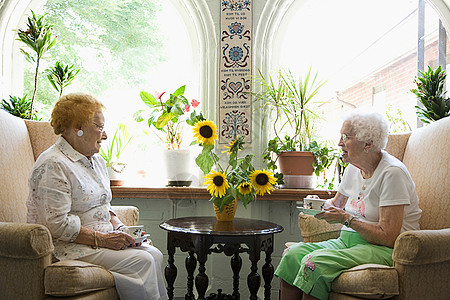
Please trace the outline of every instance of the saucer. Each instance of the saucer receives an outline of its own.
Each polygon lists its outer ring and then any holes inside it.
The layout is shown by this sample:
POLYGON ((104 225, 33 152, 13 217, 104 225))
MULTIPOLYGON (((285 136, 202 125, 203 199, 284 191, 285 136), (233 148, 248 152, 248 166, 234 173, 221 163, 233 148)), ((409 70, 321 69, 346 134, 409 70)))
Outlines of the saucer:
POLYGON ((140 237, 136 238, 135 239, 135 243, 141 243, 145 240, 151 235, 148 234, 146 234, 140 237))
POLYGON ((299 208, 301 212, 303 212, 305 214, 312 215, 314 216, 320 213, 321 213, 325 212, 321 210, 308 209, 304 208, 299 208))

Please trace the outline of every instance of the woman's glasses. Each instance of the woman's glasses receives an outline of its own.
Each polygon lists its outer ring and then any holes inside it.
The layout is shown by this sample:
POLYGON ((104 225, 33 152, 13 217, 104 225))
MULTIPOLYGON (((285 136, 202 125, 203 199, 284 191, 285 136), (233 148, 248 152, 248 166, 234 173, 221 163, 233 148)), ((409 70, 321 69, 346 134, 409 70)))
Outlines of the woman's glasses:
POLYGON ((350 136, 346 134, 342 134, 340 139, 345 143, 349 138, 353 137, 354 136, 350 136))
POLYGON ((105 130, 104 131, 104 126, 102 125, 97 124, 94 122, 92 122, 99 130, 102 134, 105 130))

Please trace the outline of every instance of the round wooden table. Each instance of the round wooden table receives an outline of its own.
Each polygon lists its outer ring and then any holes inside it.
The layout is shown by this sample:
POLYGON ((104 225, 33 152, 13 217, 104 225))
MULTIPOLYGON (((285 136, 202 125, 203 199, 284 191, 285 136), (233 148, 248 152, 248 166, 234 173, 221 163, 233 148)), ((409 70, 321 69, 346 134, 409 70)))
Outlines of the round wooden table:
POLYGON ((248 253, 251 264, 250 272, 247 278, 248 287, 250 292, 250 299, 257 299, 257 293, 261 283, 261 279, 258 273, 257 263, 260 258, 260 252, 265 251, 265 262, 262 268, 262 273, 264 280, 264 299, 270 299, 271 282, 273 277, 274 269, 271 263, 271 255, 273 251, 273 242, 274 234, 283 231, 283 227, 277 224, 261 220, 237 218, 230 222, 218 222, 215 217, 186 217, 173 219, 161 223, 160 227, 168 232, 167 246, 169 258, 165 271, 165 277, 168 284, 167 288, 169 299, 173 299, 174 284, 177 274, 177 269, 174 263, 174 256, 176 248, 188 253, 185 264, 187 271, 187 292, 184 299, 195 299, 193 294, 194 278, 194 272, 199 262, 198 273, 195 277, 195 285, 198 295, 198 299, 205 299, 205 295, 209 281, 205 266, 208 254, 215 253, 223 253, 231 258, 231 268, 233 272, 233 292, 231 296, 225 295, 231 299, 239 299, 239 273, 243 263, 239 253, 248 253))

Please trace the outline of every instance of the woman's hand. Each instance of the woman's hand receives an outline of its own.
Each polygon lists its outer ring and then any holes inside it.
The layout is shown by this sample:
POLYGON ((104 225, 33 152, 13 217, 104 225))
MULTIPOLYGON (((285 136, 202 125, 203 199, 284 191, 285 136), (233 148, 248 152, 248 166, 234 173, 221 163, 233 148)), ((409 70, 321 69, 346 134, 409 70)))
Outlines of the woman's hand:
POLYGON ((132 247, 139 246, 141 243, 135 243, 135 239, 127 233, 120 231, 114 231, 106 233, 97 232, 98 242, 99 247, 109 248, 115 250, 122 250, 128 247, 132 247))
POLYGON ((319 219, 323 219, 327 221, 328 223, 332 224, 339 223, 343 224, 345 220, 347 220, 351 215, 347 213, 342 209, 332 206, 328 207, 324 207, 324 212, 315 215, 315 218, 319 219))

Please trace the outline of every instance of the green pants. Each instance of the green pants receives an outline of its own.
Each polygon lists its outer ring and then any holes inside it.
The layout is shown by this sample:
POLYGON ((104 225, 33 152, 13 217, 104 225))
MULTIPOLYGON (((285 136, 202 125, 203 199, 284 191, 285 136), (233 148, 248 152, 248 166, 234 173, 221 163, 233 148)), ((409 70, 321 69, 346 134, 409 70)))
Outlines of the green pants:
POLYGON ((297 287, 304 292, 322 300, 328 299, 328 295, 331 290, 331 282, 344 271, 358 265, 371 263, 392 266, 393 264, 392 255, 393 249, 383 246, 379 246, 369 243, 365 240, 356 232, 342 231, 340 237, 336 239, 315 243, 305 243, 301 242, 290 247, 284 253, 279 265, 275 271, 275 275, 291 285, 297 287))

